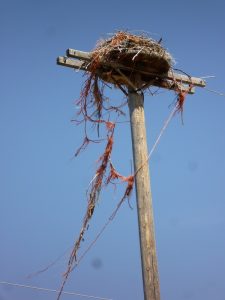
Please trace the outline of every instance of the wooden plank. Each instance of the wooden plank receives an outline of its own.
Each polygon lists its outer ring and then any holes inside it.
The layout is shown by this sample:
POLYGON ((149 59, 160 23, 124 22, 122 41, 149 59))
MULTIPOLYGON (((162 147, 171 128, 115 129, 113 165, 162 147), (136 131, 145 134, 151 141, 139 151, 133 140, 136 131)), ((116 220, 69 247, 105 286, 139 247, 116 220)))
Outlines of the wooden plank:
POLYGON ((144 293, 144 300, 160 300, 160 295, 159 278, 157 262, 156 247, 154 229, 154 225, 151 190, 150 185, 150 179, 148 163, 148 152, 146 138, 146 133, 144 111, 143 103, 144 101, 143 95, 129 90, 128 98, 128 102, 130 114, 130 118, 132 141, 133 154, 135 177, 136 196, 138 219, 140 244, 142 268, 143 285, 144 293))
MULTIPOLYGON (((140 72, 140 73, 161 78, 165 78, 171 80, 175 80, 182 83, 189 84, 200 87, 205 87, 206 83, 203 79, 173 72, 174 71, 170 71, 166 74, 160 75, 153 73, 144 71, 140 69, 127 67, 122 65, 115 62, 104 62, 104 65, 109 67, 118 68, 122 70, 127 70, 140 72)), ((67 51, 67 56, 79 59, 82 59, 86 61, 91 61, 91 52, 86 52, 73 49, 69 48, 67 51)))
POLYGON ((71 57, 84 60, 86 61, 90 61, 91 59, 91 52, 86 52, 73 49, 69 48, 68 50, 67 48, 66 55, 69 57, 71 57))
POLYGON ((177 88, 175 85, 174 87, 174 82, 170 80, 166 80, 166 79, 164 80, 159 82, 155 81, 151 84, 154 86, 155 86, 166 89, 173 90, 177 91, 178 92, 180 91, 189 94, 194 94, 195 92, 195 88, 193 87, 190 88, 188 85, 188 87, 180 83, 177 83, 177 88))
POLYGON ((179 82, 196 86, 200 87, 204 87, 206 86, 206 82, 203 79, 195 77, 190 76, 190 77, 186 75, 180 74, 170 71, 169 71, 166 77, 167 79, 174 80, 174 79, 179 82))
POLYGON ((67 67, 68 67, 81 70, 87 71, 85 62, 83 61, 77 60, 73 60, 68 58, 64 56, 59 56, 57 59, 57 64, 60 65, 67 67))

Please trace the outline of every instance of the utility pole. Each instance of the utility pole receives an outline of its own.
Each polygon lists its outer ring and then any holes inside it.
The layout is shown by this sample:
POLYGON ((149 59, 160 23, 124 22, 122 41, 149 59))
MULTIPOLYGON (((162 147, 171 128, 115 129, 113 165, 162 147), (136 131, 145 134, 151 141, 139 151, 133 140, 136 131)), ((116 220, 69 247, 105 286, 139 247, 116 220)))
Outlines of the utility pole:
POLYGON ((160 296, 159 279, 157 261, 155 240, 152 201, 148 163, 148 152, 146 138, 146 134, 144 110, 143 104, 144 100, 143 94, 129 90, 128 98, 128 102, 130 114, 130 122, 131 126, 132 142, 134 166, 134 171, 137 172, 135 177, 136 195, 139 231, 140 246, 142 266, 142 271, 144 295, 144 300, 160 300, 160 296))
MULTIPOLYGON (((138 215, 139 233, 142 267, 142 271, 144 295, 144 300, 160 300, 160 293, 155 238, 151 191, 150 184, 150 178, 148 164, 148 151, 147 147, 144 108, 143 104, 144 97, 141 91, 143 86, 140 75, 149 75, 151 78, 150 85, 177 91, 177 88, 186 94, 194 94, 194 86, 204 87, 205 83, 201 78, 191 77, 187 75, 180 74, 169 71, 165 74, 153 74, 143 69, 134 70, 137 74, 135 82, 131 81, 125 76, 123 72, 134 71, 131 67, 119 64, 115 62, 106 62, 102 63, 106 69, 118 71, 115 79, 127 87, 128 91, 127 95, 130 114, 130 118, 135 175, 136 191, 137 209, 138 215)), ((90 62, 92 58, 91 53, 72 49, 67 49, 66 56, 57 58, 57 64, 79 70, 89 71, 90 62)), ((115 84, 114 79, 106 77, 105 81, 115 84)))

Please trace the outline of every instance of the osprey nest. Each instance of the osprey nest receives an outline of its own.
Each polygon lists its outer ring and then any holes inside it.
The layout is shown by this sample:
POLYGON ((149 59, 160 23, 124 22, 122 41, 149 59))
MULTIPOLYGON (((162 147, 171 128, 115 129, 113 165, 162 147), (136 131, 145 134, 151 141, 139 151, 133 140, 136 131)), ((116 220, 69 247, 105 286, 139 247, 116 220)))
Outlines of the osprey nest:
POLYGON ((121 78, 121 74, 119 74, 118 69, 122 69, 125 76, 129 78, 130 81, 134 82, 138 73, 139 75, 139 80, 143 83, 149 82, 153 77, 152 75, 162 75, 167 73, 172 66, 173 62, 172 56, 160 45, 160 43, 148 37, 134 35, 127 32, 119 31, 112 37, 108 39, 100 41, 92 53, 92 58, 89 70, 96 73, 98 77, 107 82, 118 84, 123 84, 127 85, 126 79, 121 78))

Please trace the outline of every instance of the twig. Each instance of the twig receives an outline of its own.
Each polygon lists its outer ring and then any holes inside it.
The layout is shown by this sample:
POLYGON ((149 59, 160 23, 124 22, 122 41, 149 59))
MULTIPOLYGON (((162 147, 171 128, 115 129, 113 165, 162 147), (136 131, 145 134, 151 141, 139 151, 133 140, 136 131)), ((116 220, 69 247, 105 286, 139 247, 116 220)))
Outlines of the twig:
POLYGON ((139 54, 145 47, 144 45, 134 56, 132 59, 134 62, 135 59, 139 54))
POLYGON ((120 69, 116 69, 116 70, 123 78, 126 82, 127 82, 128 86, 132 87, 134 91, 135 90, 136 92, 137 87, 130 81, 128 77, 123 74, 120 69))

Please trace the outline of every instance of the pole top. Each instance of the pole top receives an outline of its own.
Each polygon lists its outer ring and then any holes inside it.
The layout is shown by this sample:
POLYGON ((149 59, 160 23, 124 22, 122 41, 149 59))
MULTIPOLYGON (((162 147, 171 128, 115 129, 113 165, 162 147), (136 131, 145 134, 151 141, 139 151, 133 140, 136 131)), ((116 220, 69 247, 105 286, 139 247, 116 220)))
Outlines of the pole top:
POLYGON ((110 38, 100 41, 92 52, 85 52, 72 49, 68 49, 65 57, 58 57, 57 64, 89 72, 98 78, 104 81, 115 85, 121 88, 127 88, 143 90, 151 86, 156 86, 176 91, 178 93, 182 92, 192 94, 194 93, 194 86, 203 87, 207 84, 203 79, 190 76, 185 73, 180 73, 174 72, 173 68, 174 60, 170 54, 161 44, 161 39, 157 41, 143 35, 139 36, 122 31, 119 31, 110 38), (139 78, 140 86, 135 86, 137 76, 139 78))

